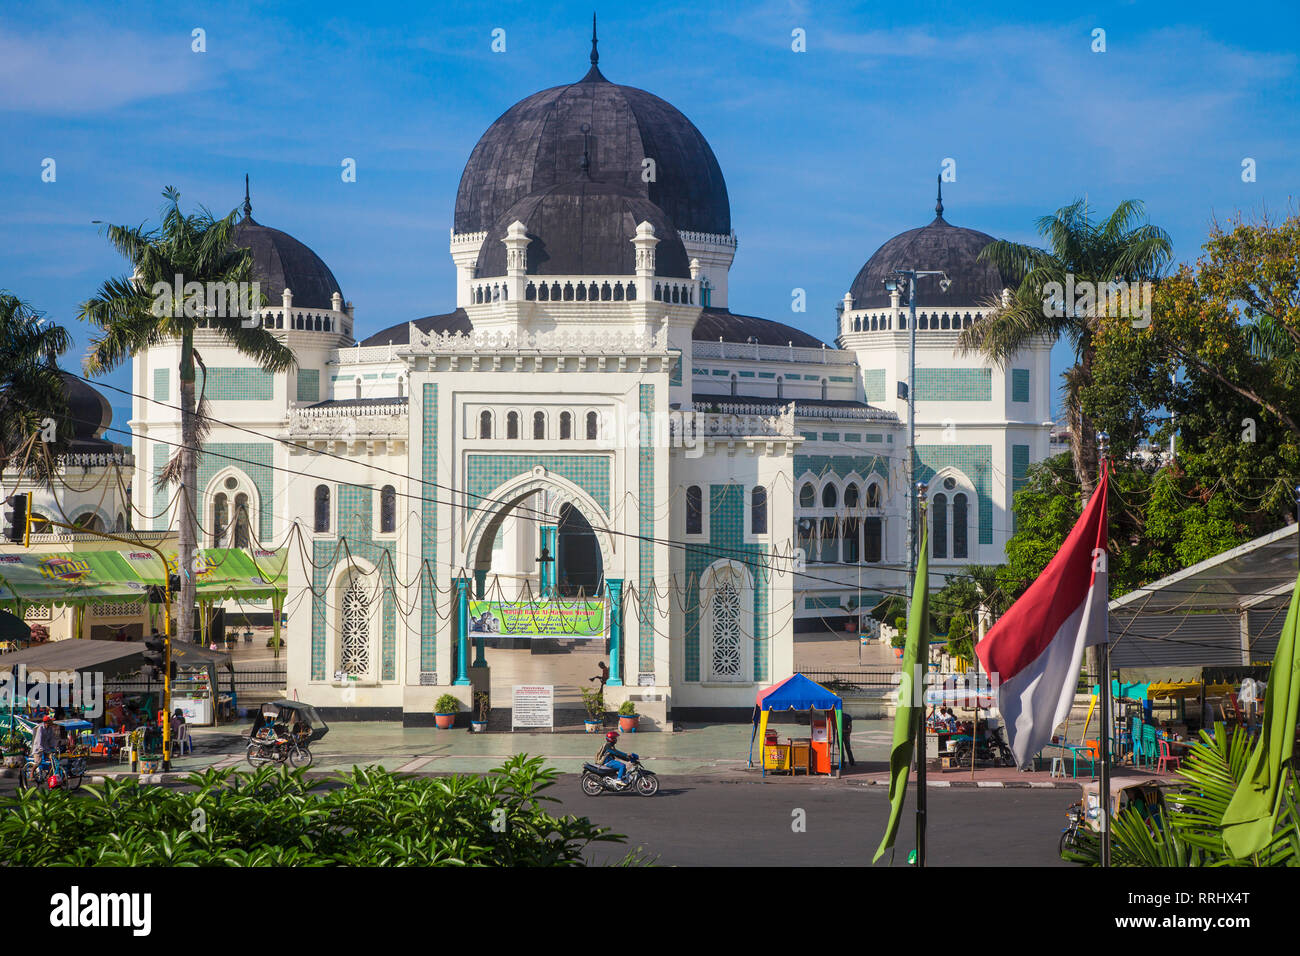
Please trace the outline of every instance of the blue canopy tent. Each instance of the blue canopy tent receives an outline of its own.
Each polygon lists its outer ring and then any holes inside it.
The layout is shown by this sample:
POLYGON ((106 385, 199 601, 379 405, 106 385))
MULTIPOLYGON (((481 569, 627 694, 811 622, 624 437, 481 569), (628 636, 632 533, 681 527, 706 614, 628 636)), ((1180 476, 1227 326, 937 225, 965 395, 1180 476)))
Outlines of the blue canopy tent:
MULTIPOLYGON (((835 714, 836 744, 842 739, 842 699, 822 686, 799 673, 795 673, 790 677, 759 692, 757 696, 753 719, 754 728, 749 754, 749 765, 752 766, 753 744, 760 734, 766 738, 766 728, 769 714, 773 711, 822 711, 835 714)), ((761 761, 764 776, 766 769, 766 761, 761 761)))

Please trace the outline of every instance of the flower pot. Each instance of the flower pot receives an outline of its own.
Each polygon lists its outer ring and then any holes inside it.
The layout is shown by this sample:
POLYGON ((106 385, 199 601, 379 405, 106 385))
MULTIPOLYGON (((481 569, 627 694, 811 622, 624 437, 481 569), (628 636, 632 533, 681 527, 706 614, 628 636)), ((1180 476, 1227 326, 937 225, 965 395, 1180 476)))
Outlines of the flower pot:
POLYGON ((14 754, 5 754, 3 757, 3 765, 5 768, 14 769, 23 767, 25 760, 25 754, 20 753, 14 754))
POLYGON ((620 715, 619 720, 619 726, 621 732, 628 733, 636 732, 638 727, 639 715, 633 714, 631 715, 620 715))
POLYGON ((486 733, 488 725, 486 721, 473 720, 471 723, 471 732, 476 733, 486 733))
POLYGON ((895 657, 901 659, 903 655, 904 648, 894 648, 895 657))
POLYGON ((444 714, 436 713, 435 718, 436 728, 445 730, 451 729, 454 725, 456 714, 452 713, 444 714))
POLYGON ((602 729, 603 721, 599 720, 587 719, 584 722, 585 731, 588 733, 597 733, 602 729))

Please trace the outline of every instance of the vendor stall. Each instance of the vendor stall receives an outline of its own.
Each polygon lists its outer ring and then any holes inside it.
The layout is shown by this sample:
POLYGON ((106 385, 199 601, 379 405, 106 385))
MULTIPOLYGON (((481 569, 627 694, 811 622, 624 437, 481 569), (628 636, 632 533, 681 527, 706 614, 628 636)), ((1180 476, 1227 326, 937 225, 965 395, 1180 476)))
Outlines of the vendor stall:
POLYGON ((840 742, 842 735, 842 699, 798 672, 790 677, 760 692, 757 696, 753 719, 754 726, 748 764, 753 765, 753 746, 756 739, 762 736, 761 765, 763 776, 769 770, 778 771, 832 774, 838 775, 840 771, 840 742), (776 731, 767 729, 769 714, 774 711, 809 712, 810 736, 791 738, 782 744, 776 731))

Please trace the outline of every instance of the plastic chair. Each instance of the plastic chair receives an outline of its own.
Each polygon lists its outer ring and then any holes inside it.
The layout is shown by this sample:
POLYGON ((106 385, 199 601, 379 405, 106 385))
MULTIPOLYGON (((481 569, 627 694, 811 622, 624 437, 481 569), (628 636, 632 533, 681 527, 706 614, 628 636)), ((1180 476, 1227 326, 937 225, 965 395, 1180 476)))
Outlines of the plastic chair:
POLYGON ((1062 756, 1053 756, 1051 759, 1051 767, 1049 776, 1065 778, 1065 758, 1062 756))
POLYGON ((174 742, 175 749, 174 753, 192 753, 192 740, 190 736, 189 726, 183 724, 178 727, 176 738, 174 742))
POLYGON ((1180 769, 1181 757, 1172 754, 1168 740, 1162 738, 1158 738, 1159 757, 1157 763, 1157 772, 1164 773, 1170 765, 1175 770, 1180 769))

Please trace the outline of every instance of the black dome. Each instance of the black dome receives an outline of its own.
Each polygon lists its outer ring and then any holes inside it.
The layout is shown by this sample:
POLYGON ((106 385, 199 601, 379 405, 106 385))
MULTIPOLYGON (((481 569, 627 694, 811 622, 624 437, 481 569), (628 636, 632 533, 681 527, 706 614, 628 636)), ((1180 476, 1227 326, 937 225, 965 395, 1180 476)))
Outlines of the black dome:
POLYGON ((477 264, 477 278, 506 275, 506 249, 503 240, 512 221, 522 222, 531 241, 527 248, 527 273, 539 275, 632 275, 635 271, 635 246, 631 243, 640 222, 650 221, 660 242, 656 246, 656 275, 689 278, 689 265, 684 247, 666 214, 646 198, 620 185, 583 179, 541 189, 514 204, 500 217, 480 249, 477 264))
POLYGON ((922 278, 917 282, 917 305, 928 307, 975 305, 1000 294, 1003 288, 1015 288, 1016 283, 990 263, 978 260, 979 253, 995 238, 975 230, 950 225, 940 214, 927 226, 902 233, 884 243, 870 258, 856 276, 850 289, 854 309, 888 307, 890 296, 883 283, 896 269, 943 270, 952 281, 948 292, 941 292, 937 276, 922 278))
POLYGON ((254 277, 261 285, 269 306, 281 305, 283 289, 289 288, 293 294, 293 305, 300 308, 332 309, 332 294, 341 290, 330 269, 309 247, 282 231, 262 225, 247 215, 235 226, 235 242, 238 247, 250 249, 252 253, 254 277))
POLYGON ((111 424, 113 416, 111 406, 103 394, 77 376, 61 371, 73 432, 73 440, 78 443, 93 441, 99 439, 111 424))
POLYGON ((709 144, 689 119, 665 101, 643 90, 609 83, 594 64, 580 82, 540 91, 514 105, 493 123, 477 143, 463 171, 455 204, 454 229, 457 234, 490 230, 506 210, 522 198, 547 187, 572 180, 580 173, 585 149, 590 157, 590 177, 629 188, 661 208, 679 229, 726 235, 731 229, 729 202, 723 174, 709 144), (655 159, 655 182, 643 182, 643 159, 655 159))

